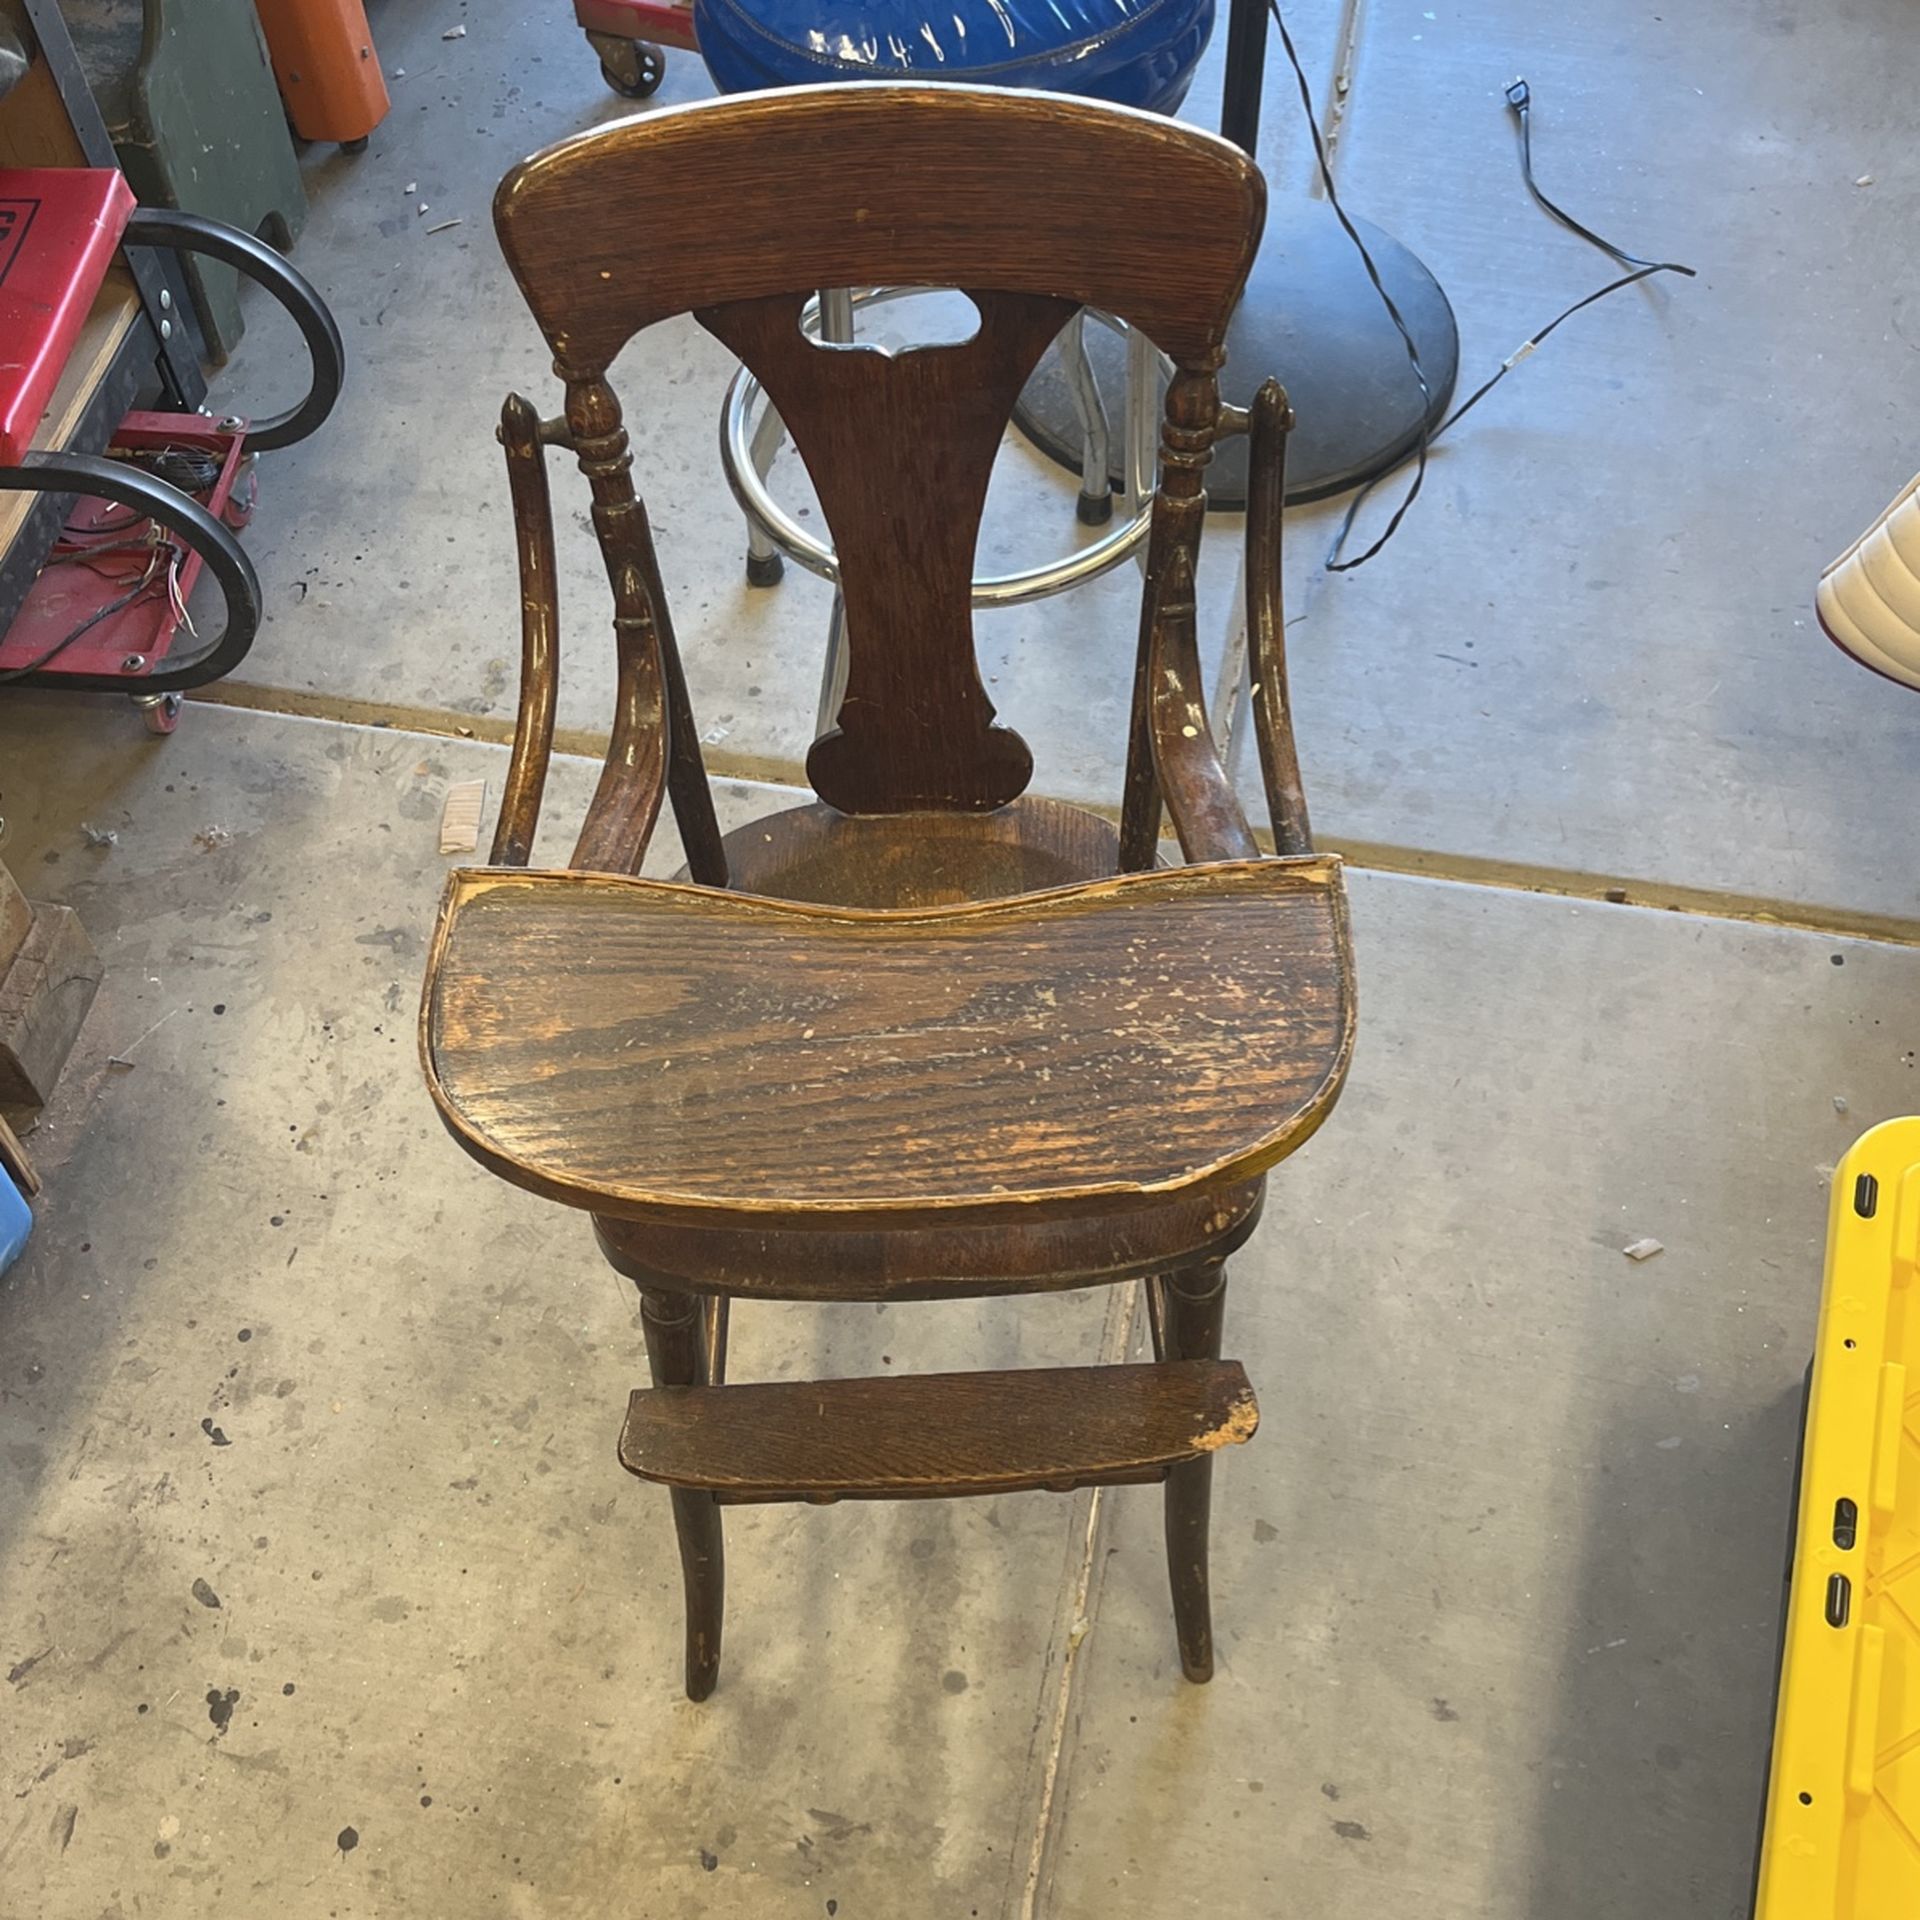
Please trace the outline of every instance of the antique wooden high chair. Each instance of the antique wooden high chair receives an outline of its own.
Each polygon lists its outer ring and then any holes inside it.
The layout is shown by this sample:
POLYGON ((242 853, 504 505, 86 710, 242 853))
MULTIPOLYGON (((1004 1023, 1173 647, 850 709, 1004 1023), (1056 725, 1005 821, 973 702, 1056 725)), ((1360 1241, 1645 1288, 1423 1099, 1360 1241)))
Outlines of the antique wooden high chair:
POLYGON ((930 86, 832 86, 716 101, 619 123, 559 144, 510 172, 495 201, 499 238, 566 385, 564 421, 511 396, 502 416, 521 562, 524 667, 520 715, 491 865, 451 876, 426 973, 422 1058, 442 1118, 466 1150, 510 1182, 592 1213, 605 1257, 639 1286, 654 1388, 633 1393, 619 1452, 632 1472, 670 1485, 687 1593, 686 1689, 704 1698, 719 1670, 723 1503, 951 1495, 1164 1480, 1174 1611, 1187 1677, 1212 1673, 1206 1542, 1213 1452, 1250 1437, 1258 1416, 1241 1366, 1220 1358, 1225 1261, 1255 1227, 1267 1169, 1314 1132, 1342 1086, 1354 1024, 1347 922, 1338 860, 1312 854, 1286 705, 1278 551, 1287 403, 1271 382, 1246 417, 1223 418, 1214 369, 1263 218, 1263 180, 1237 148, 1166 120, 1054 96, 930 86), (851 657, 844 706, 806 762, 816 800, 721 836, 609 364, 636 330, 689 311, 763 380, 811 474, 838 551, 851 657), (995 716, 975 665, 968 587, 989 470, 1016 395, 1046 345, 1083 304, 1136 323, 1172 360, 1119 823, 1028 794, 1031 753, 995 716), (752 1385, 725 1382, 728 1309, 734 1299, 893 1301, 1084 1287, 1145 1280, 1154 1363, 752 1385), (619 673, 612 743, 569 868, 525 872, 552 741, 558 620, 544 444, 577 454, 613 589, 619 673), (1248 587, 1254 709, 1276 854, 1264 857, 1212 748, 1198 670, 1193 582, 1213 440, 1252 431, 1248 587), (819 345, 800 326, 814 289, 879 284, 962 288, 980 313, 974 338, 897 352, 819 345), (686 847, 685 881, 636 879, 664 794, 686 847), (1164 811, 1188 865, 1156 866, 1164 811))

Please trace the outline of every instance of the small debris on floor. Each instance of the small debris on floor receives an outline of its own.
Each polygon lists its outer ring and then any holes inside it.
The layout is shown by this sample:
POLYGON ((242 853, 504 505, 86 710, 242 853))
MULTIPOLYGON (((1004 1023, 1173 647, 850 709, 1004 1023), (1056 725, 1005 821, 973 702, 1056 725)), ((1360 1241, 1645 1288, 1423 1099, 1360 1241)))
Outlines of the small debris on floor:
POLYGON ((1832 1102, 1835 1112, 1839 1114, 1846 1114, 1850 1108, 1846 1097, 1835 1095, 1832 1102))
POLYGON ((410 181, 404 185, 403 193, 410 198, 418 192, 418 185, 417 181, 410 181))
POLYGON ((1624 1256, 1636 1262, 1642 1262, 1659 1254, 1664 1250, 1663 1243, 1657 1239, 1649 1237, 1643 1237, 1632 1242, 1623 1249, 1624 1256))
POLYGON ((425 231, 430 236, 465 224, 462 218, 457 217, 436 224, 425 231))
POLYGON ((443 32, 442 39, 448 41, 459 39, 467 36, 468 30, 466 24, 460 24, 443 32))
POLYGON ((90 823, 81 822, 81 833, 89 846, 97 850, 108 850, 117 845, 118 835, 116 830, 98 828, 90 823))
POLYGON ((440 821, 439 851, 443 854, 474 852, 477 848, 487 782, 482 779, 455 783, 447 792, 440 821))
POLYGON ((135 1049, 142 1044, 183 1009, 177 1006, 155 1021, 121 1052, 108 1055, 108 1066, 129 1071, 136 1063, 131 1057, 135 1049))
POLYGON ((195 834, 195 844, 209 851, 231 844, 232 835, 229 829, 219 824, 210 824, 195 834))

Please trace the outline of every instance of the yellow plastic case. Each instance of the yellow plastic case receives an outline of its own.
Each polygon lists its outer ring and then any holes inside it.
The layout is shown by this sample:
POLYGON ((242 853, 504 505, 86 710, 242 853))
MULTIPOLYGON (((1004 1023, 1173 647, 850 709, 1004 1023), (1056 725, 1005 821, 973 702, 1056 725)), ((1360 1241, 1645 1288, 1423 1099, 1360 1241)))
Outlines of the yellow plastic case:
POLYGON ((1835 1172, 1822 1302, 1808 1404, 1771 1773, 1759 1865, 1756 1920, 1916 1920, 1920 1915, 1920 1276, 1920 1118, 1901 1118, 1876 1127, 1859 1140, 1835 1172))

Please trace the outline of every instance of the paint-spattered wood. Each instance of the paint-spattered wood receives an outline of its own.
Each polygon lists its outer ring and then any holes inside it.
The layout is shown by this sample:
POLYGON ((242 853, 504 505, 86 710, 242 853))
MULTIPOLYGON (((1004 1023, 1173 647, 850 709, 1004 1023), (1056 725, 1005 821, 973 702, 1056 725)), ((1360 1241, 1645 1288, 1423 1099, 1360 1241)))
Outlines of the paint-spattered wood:
POLYGON ((1134 875, 1048 895, 909 913, 869 914, 777 903, 662 883, 565 873, 462 872, 452 877, 430 963, 423 1052, 444 1118, 471 1152, 511 1180, 601 1213, 757 1214, 776 1224, 1061 1214, 1231 1182, 1268 1167, 1314 1126, 1340 1087, 1353 1028, 1338 862, 1246 862, 1134 875))
POLYGON ((650 1216, 643 1220, 598 1216, 594 1225, 601 1249, 614 1268, 640 1285, 717 1291, 749 1298, 808 1300, 900 1300, 1065 1290, 1159 1274, 1197 1259, 1223 1260, 1244 1243, 1259 1220, 1266 1181, 1263 1176, 1186 1197, 1150 1199, 1084 1216, 993 1224, 903 1225, 885 1229, 824 1228, 778 1229, 756 1221, 695 1223, 650 1216))
POLYGON ((1165 1364, 983 1372, 635 1391, 619 1445, 621 1462, 640 1477, 709 1493, 724 1503, 972 1495, 1158 1481, 1172 1468, 1250 1439, 1259 1423, 1254 1396, 1241 1363, 1202 1359, 1165 1364))

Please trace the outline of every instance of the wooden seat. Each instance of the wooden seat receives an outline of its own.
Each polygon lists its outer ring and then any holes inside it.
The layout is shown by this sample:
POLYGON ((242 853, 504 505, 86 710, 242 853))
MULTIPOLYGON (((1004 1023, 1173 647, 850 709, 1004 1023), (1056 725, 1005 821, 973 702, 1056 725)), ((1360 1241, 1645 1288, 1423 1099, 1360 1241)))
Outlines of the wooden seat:
POLYGON ((686 1588, 686 1689, 700 1699, 716 1684, 724 1581, 719 1505, 736 1499, 916 1497, 1162 1478, 1181 1668, 1203 1681, 1213 1666, 1207 1551, 1212 1454, 1252 1433, 1251 1391, 1221 1351, 1226 1261, 1259 1220, 1265 1171, 1309 1135, 1337 1097, 1352 1043, 1353 995, 1340 865, 1313 852, 1287 708, 1279 550, 1288 408, 1271 381, 1245 416, 1222 409, 1214 373, 1260 226, 1264 187, 1243 153, 1185 126, 1062 98, 930 85, 804 88, 665 111, 568 140, 513 170, 495 201, 500 240, 566 389, 563 419, 511 395, 501 415, 522 583, 521 708, 489 865, 451 877, 427 970, 421 1038, 429 1087, 454 1138, 504 1179, 591 1213, 605 1257, 638 1285, 653 1386, 632 1396, 621 1457, 670 1489, 686 1588), (636 330, 687 313, 750 365, 810 472, 837 558, 845 622, 845 695, 806 760, 814 800, 722 834, 610 364, 636 330), (1016 397, 1054 335, 1085 304, 1122 316, 1171 357, 1118 821, 1030 794, 1033 753, 995 713, 975 660, 969 585, 987 479, 1016 397), (1156 1359, 1152 1365, 756 1386, 726 1380, 731 1302, 999 1295, 1140 1280, 1156 1359), (552 742, 557 678, 556 561, 545 449, 577 455, 612 590, 618 680, 607 759, 567 868, 528 873, 552 742), (1251 701, 1271 842, 1257 838, 1214 751, 1202 687, 1193 587, 1213 442, 1250 433, 1246 579, 1251 701), (891 352, 817 342, 800 324, 813 289, 879 285, 959 287, 980 316, 971 338, 891 352), (660 807, 670 800, 687 865, 675 882, 637 879, 660 807), (1186 864, 1159 867, 1166 823, 1186 864))

